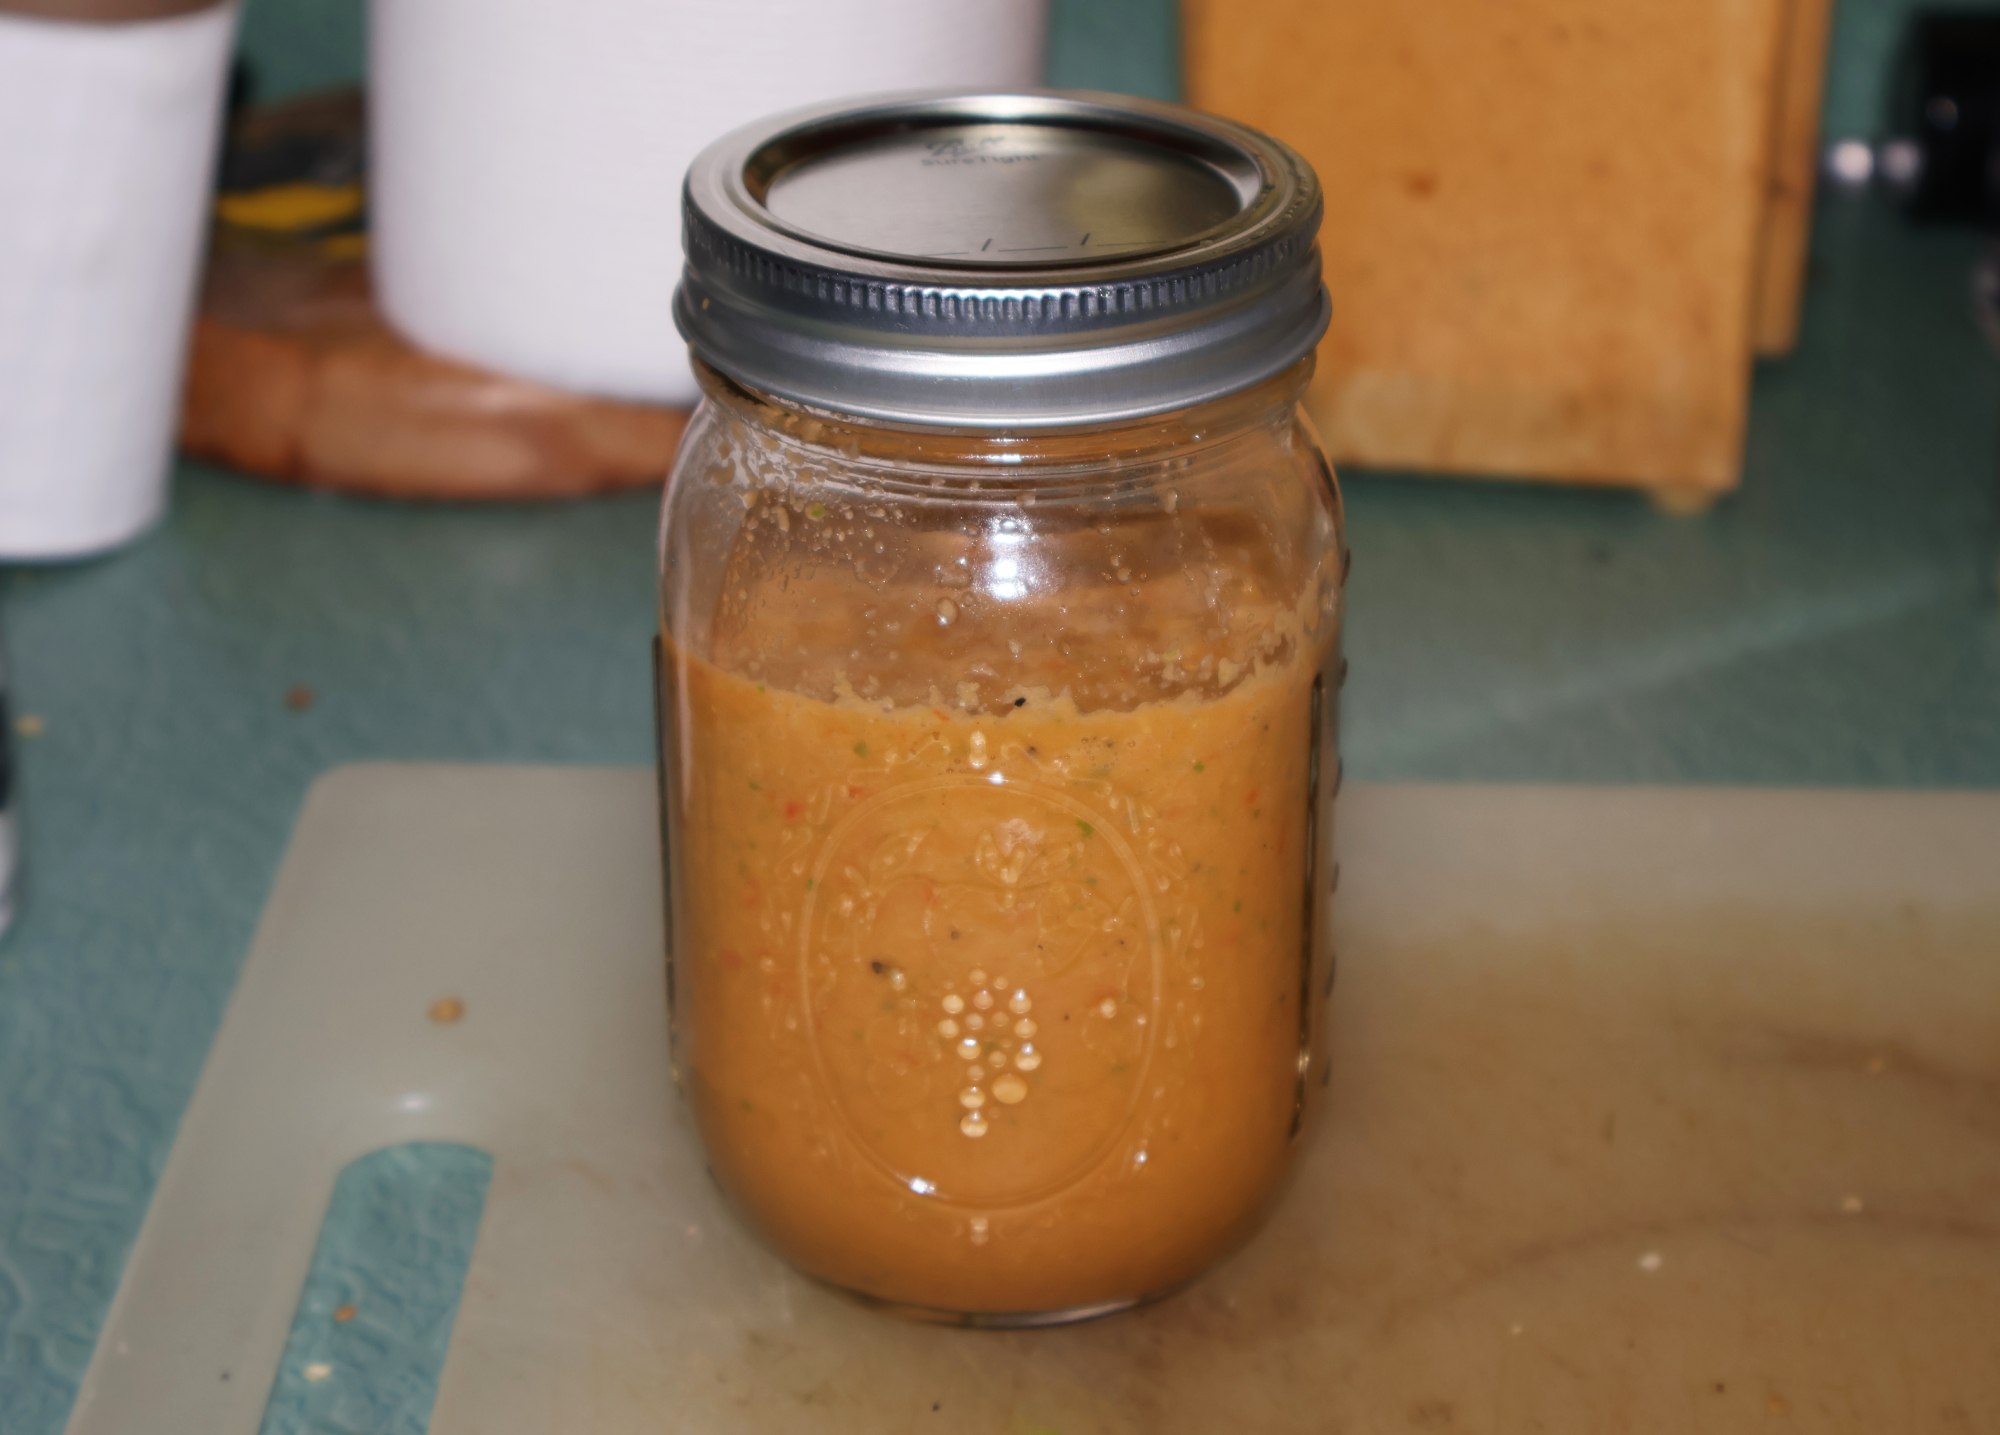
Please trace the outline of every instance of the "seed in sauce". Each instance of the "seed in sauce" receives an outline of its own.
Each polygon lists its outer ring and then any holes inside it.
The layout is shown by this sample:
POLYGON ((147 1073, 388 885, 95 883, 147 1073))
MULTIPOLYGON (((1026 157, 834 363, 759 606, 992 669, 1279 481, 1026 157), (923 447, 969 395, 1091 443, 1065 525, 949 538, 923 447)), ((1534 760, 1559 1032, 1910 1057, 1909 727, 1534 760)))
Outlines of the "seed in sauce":
POLYGON ((1004 1104, 1012 1105, 1020 1102, 1029 1094, 1026 1082, 1019 1077, 1010 1073, 995 1080, 992 1086, 992 1092, 995 1098, 1004 1104))

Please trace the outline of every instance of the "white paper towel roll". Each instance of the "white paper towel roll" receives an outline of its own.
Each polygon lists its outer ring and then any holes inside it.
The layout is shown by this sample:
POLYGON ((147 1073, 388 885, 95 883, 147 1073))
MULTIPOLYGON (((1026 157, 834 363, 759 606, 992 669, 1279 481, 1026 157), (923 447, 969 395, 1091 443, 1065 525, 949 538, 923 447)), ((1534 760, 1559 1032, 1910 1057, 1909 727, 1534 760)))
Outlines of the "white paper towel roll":
POLYGON ((0 13, 0 558, 63 558, 97 551, 127 540, 154 522, 164 510, 191 308, 197 279, 236 9, 227 5, 171 19, 112 24, 34 19, 0 13))
POLYGON ((611 396, 688 404, 697 392, 670 314, 681 270, 679 194, 686 167, 709 140, 770 112, 843 96, 917 86, 1017 88, 1039 84, 1043 56, 1044 0, 373 0, 371 12, 371 248, 378 299, 388 318, 423 347, 521 376, 611 396))

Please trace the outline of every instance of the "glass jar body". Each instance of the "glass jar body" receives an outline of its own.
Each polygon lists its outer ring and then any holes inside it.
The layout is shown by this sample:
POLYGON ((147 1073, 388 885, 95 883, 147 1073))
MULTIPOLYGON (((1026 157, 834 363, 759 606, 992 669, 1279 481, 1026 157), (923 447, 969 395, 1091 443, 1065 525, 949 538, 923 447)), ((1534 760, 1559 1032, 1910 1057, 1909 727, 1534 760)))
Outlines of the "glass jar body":
POLYGON ((1112 432, 1022 436, 887 429, 785 406, 703 371, 704 395, 668 487, 661 534, 661 762, 676 1070, 722 1186, 778 1249, 810 1275, 939 1318, 1003 1324, 1076 1318, 1144 1300, 1191 1278, 1254 1231, 1290 1167, 1323 1078, 1345 538, 1335 480, 1297 406, 1308 363, 1251 391, 1112 432))

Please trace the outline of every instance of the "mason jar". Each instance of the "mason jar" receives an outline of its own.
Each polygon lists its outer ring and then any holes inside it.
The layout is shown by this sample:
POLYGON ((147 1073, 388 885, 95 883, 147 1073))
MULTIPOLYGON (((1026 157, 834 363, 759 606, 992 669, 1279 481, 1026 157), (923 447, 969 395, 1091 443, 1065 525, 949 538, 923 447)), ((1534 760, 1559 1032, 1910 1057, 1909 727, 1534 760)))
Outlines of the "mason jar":
POLYGON ((1101 1314, 1174 1290, 1253 1233, 1293 1165, 1323 1082, 1344 546, 1338 487, 1299 405, 1328 309, 1314 239, 1322 208, 1316 178, 1294 151, 1245 127, 1163 105, 1096 95, 907 95, 786 115, 732 134, 700 155, 685 189, 686 268, 676 310, 704 391, 667 489, 660 543, 662 774, 675 1066, 716 1177, 745 1217, 803 1272, 915 1314, 980 1324, 1037 1324, 1101 1314))

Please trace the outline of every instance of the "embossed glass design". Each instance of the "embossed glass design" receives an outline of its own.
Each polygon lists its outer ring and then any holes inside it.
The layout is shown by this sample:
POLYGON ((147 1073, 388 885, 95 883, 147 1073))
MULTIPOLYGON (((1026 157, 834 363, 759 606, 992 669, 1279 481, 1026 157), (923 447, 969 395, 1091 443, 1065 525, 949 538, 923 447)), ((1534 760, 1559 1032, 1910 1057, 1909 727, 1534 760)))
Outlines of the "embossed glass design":
POLYGON ((1115 430, 1026 434, 902 429, 847 420, 745 390, 712 370, 668 492, 662 532, 662 763, 677 1073, 722 1186, 771 1242, 804 1271, 878 1300, 943 1319, 1026 1324, 1098 1314, 1174 1289, 1249 1236, 1281 1185, 1324 1074, 1322 1007, 1332 976, 1327 921, 1344 549, 1337 487, 1297 404, 1310 359, 1246 392, 1115 430))

